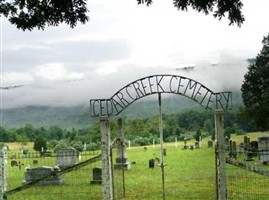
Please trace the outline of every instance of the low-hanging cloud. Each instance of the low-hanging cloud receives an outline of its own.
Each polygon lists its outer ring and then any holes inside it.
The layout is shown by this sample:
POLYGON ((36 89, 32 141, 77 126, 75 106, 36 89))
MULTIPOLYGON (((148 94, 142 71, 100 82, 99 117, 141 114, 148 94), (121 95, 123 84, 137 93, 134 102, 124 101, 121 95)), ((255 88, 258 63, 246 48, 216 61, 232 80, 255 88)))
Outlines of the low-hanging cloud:
POLYGON ((120 65, 115 67, 115 70, 107 73, 100 73, 100 71, 92 71, 88 74, 86 73, 83 80, 74 80, 64 81, 44 79, 39 77, 30 84, 18 88, 6 90, 2 90, 2 104, 3 108, 10 108, 28 106, 67 106, 88 105, 90 99, 109 98, 124 86, 140 78, 151 75, 158 74, 173 74, 183 76, 194 79, 215 92, 230 91, 235 91, 240 90, 244 78, 244 74, 247 72, 248 62, 244 59, 236 59, 232 57, 223 57, 217 63, 213 64, 209 62, 198 62, 192 70, 184 70, 184 68, 177 69, 176 67, 167 69, 165 66, 159 66, 147 68, 133 65, 120 65))

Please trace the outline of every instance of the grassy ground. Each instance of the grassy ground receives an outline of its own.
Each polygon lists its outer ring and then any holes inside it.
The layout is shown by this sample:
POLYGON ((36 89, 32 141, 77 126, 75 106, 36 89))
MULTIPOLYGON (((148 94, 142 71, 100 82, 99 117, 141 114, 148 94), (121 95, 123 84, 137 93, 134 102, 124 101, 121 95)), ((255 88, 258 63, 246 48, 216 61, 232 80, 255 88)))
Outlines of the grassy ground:
MULTIPOLYGON (((166 199, 184 200, 188 199, 203 200, 215 199, 215 161, 214 148, 207 148, 207 139, 204 138, 201 149, 191 150, 182 150, 183 143, 179 142, 176 148, 174 143, 167 144, 163 147, 167 149, 167 156, 164 157, 165 166, 165 191, 166 199)), ((127 149, 128 161, 137 163, 131 166, 131 169, 124 172, 125 180, 125 189, 126 199, 134 200, 141 199, 162 199, 162 183, 161 168, 155 165, 155 169, 149 169, 148 164, 149 159, 160 157, 160 147, 156 145, 156 147, 148 146, 146 151, 143 147, 135 147, 127 149)), ((57 199, 71 200, 75 199, 80 200, 86 200, 90 199, 97 200, 102 199, 102 185, 93 185, 90 183, 92 179, 92 168, 97 167, 101 167, 101 161, 90 165, 62 176, 64 184, 60 186, 36 186, 9 196, 8 199, 21 200, 19 199, 38 200, 59 200, 57 199)), ((266 199, 269 194, 267 190, 269 185, 269 179, 231 166, 227 165, 228 183, 228 193, 229 199, 266 199)), ((9 167, 8 180, 10 189, 20 186, 21 182, 24 178, 24 168, 21 169, 9 167)), ((123 176, 121 170, 114 170, 115 182, 115 199, 123 199, 123 183, 122 185, 123 176)), ((55 166, 55 158, 47 158, 39 158, 39 165, 55 166)), ((238 143, 243 142, 243 136, 232 136, 238 143)), ((253 140, 263 133, 248 134, 253 140)), ((20 161, 26 163, 32 164, 32 159, 28 158, 20 161)), ((187 145, 193 145, 195 141, 189 141, 187 145)), ((116 150, 113 150, 113 155, 116 156, 116 150)), ((88 158, 82 157, 83 161, 88 158)))

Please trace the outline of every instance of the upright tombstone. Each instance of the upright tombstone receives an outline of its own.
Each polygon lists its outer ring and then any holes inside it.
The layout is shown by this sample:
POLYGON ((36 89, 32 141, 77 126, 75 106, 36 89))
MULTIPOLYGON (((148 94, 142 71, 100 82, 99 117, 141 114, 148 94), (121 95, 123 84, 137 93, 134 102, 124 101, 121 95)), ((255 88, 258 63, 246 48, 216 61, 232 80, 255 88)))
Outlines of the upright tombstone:
POLYGON ((268 135, 266 136, 262 136, 258 137, 258 147, 259 157, 259 161, 264 164, 265 164, 269 163, 269 137, 268 135))
POLYGON ((93 177, 92 175, 93 179, 91 182, 93 184, 102 184, 102 168, 98 167, 94 168, 93 169, 93 177))
POLYGON ((196 141, 195 144, 195 149, 199 149, 200 148, 199 141, 196 141))
POLYGON ((27 184, 42 178, 49 176, 50 177, 36 183, 36 184, 41 186, 54 185, 62 185, 63 183, 62 179, 57 175, 54 173, 57 171, 59 171, 59 168, 54 168, 46 166, 41 166, 43 167, 31 168, 26 169, 25 174, 25 180, 21 183, 26 184, 27 184), (50 175, 54 174, 51 176, 50 175))
POLYGON ((208 142, 208 148, 212 148, 213 146, 213 142, 214 141, 210 140, 208 142))
POLYGON ((122 166, 125 169, 130 169, 131 166, 126 153, 126 148, 124 134, 123 127, 122 118, 120 118, 118 119, 119 133, 118 138, 120 138, 121 143, 117 145, 117 152, 116 163, 114 164, 114 168, 117 169, 122 169, 122 166))
POLYGON ((59 149, 56 154, 57 154, 57 161, 56 165, 61 169, 62 169, 73 166, 77 163, 78 153, 76 149, 69 147, 71 148, 67 148, 59 149))

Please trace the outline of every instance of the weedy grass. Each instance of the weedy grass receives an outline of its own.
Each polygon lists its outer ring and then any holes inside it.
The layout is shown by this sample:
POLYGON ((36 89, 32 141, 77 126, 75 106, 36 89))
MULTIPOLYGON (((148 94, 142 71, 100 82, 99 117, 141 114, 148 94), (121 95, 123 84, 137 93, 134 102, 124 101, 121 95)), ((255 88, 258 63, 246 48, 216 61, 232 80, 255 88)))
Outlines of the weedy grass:
MULTIPOLYGON (((164 158, 164 162, 166 165, 164 169, 164 177, 165 181, 164 186, 166 199, 185 200, 189 199, 198 200, 205 200, 216 199, 216 187, 215 152, 214 148, 208 148, 207 145, 208 138, 203 140, 201 149, 189 150, 183 150, 183 142, 178 142, 176 148, 174 143, 164 143, 167 154, 164 158)), ((162 199, 163 192, 162 189, 162 178, 161 167, 156 164, 153 169, 149 168, 149 159, 160 158, 160 146, 156 144, 155 148, 149 144, 146 151, 143 147, 134 147, 126 149, 129 162, 136 162, 131 165, 131 170, 124 170, 124 178, 122 170, 114 170, 114 191, 115 199, 129 199, 127 200, 147 199, 151 200, 158 199, 162 199), (125 198, 123 194, 123 187, 125 187, 125 198), (125 183, 123 186, 123 178, 125 183)), ((9 196, 8 199, 15 200, 25 199, 30 200, 55 200, 59 199, 70 200, 87 200, 91 199, 96 200, 103 199, 102 194, 103 186, 91 184, 92 176, 92 169, 95 167, 101 167, 101 160, 85 167, 61 176, 65 184, 58 186, 34 186, 9 196)), ((228 177, 227 179, 228 185, 228 193, 229 199, 267 199, 268 193, 264 188, 268 188, 269 184, 269 179, 260 176, 226 164, 228 177), (247 186, 245 182, 251 182, 247 186)), ((8 178, 8 184, 10 189, 20 186, 24 177, 24 167, 21 171, 17 168, 13 168, 9 167, 8 178)), ((48 157, 39 159, 39 166, 45 165, 52 166, 55 164, 55 157, 48 157)), ((237 136, 233 135, 232 138, 239 142, 243 142, 243 136, 237 136)), ((31 158, 28 158, 21 161, 29 164, 33 163, 31 158)), ((256 133, 250 136, 254 139, 262 133, 256 133)), ((113 149, 113 161, 115 163, 116 149, 113 149)), ((194 145, 194 141, 188 141, 188 145, 194 145)), ((82 156, 83 160, 88 159, 82 156)))

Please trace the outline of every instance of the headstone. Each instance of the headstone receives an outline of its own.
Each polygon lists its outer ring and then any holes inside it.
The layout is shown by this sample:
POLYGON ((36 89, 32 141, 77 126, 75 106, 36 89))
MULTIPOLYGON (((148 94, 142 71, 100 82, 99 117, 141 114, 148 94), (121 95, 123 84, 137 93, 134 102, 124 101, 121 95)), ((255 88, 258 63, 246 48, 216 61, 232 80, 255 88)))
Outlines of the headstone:
POLYGON ((225 151, 229 151, 230 145, 229 139, 226 135, 225 140, 225 151))
POLYGON ((11 167, 18 166, 18 162, 14 159, 12 160, 11 161, 11 167))
POLYGON ((259 158, 260 162, 264 164, 268 164, 269 162, 269 137, 268 135, 266 136, 262 136, 258 137, 258 148, 259 158))
POLYGON ((213 146, 213 141, 211 140, 209 141, 208 142, 208 148, 212 148, 213 146))
POLYGON ((38 160, 33 160, 33 166, 37 166, 38 164, 38 160))
POLYGON ((199 141, 196 141, 195 144, 195 149, 199 149, 200 148, 199 141))
POLYGON ((25 172, 25 180, 21 183, 26 184, 27 184, 42 178, 45 177, 50 176, 48 175, 55 174, 49 178, 46 179, 36 183, 38 185, 44 186, 49 185, 62 185, 63 183, 62 179, 54 173, 59 170, 58 168, 54 168, 46 166, 42 166, 44 167, 32 168, 27 168, 25 172))
POLYGON ((149 168, 154 168, 155 160, 154 159, 150 159, 149 162, 149 168))
POLYGON ((64 149, 59 149, 56 154, 57 154, 57 161, 56 165, 61 169, 73 166, 77 163, 78 156, 78 152, 73 148, 62 148, 64 149))
POLYGON ((184 144, 183 148, 184 150, 188 149, 187 142, 187 138, 184 138, 184 144))
POLYGON ((102 168, 98 168, 100 167, 96 168, 93 168, 93 177, 92 175, 93 179, 91 182, 93 184, 101 184, 102 182, 102 168))
POLYGON ((248 136, 244 136, 244 150, 247 151, 250 149, 250 138, 248 136))

